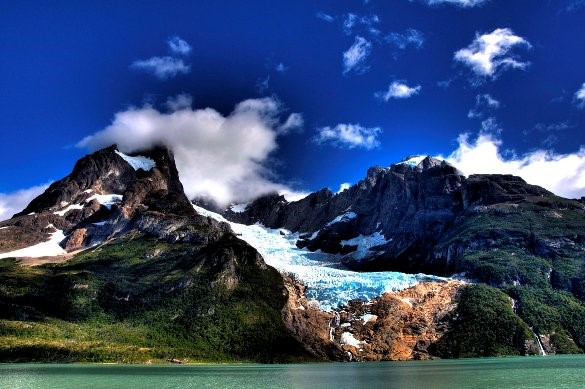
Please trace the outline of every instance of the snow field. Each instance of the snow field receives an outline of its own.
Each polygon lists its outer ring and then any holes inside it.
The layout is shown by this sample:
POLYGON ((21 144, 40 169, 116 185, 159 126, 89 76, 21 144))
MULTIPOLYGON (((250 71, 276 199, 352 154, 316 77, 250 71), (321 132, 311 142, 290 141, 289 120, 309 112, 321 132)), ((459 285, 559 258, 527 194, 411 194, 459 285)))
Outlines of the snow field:
MULTIPOLYGON (((396 272, 356 272, 343 269, 340 263, 341 256, 318 252, 311 252, 305 249, 298 249, 295 244, 298 237, 297 233, 291 233, 282 229, 269 229, 257 224, 248 226, 228 221, 220 215, 194 205, 195 210, 200 214, 229 224, 234 232, 243 240, 255 248, 263 257, 266 263, 282 273, 291 274, 308 288, 306 292, 307 297, 316 300, 323 310, 330 310, 353 299, 370 300, 386 292, 398 291, 415 285, 428 278, 445 280, 443 278, 421 274, 408 274, 396 272)), ((362 239, 362 247, 366 247, 366 242, 379 242, 379 237, 362 239)))

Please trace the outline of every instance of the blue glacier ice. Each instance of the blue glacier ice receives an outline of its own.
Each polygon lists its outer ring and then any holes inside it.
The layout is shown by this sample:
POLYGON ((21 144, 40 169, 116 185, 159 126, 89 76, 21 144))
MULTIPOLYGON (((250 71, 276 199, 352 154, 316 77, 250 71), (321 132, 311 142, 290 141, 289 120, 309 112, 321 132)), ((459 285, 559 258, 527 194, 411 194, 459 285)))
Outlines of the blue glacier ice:
MULTIPOLYGON (((344 269, 340 262, 341 256, 319 252, 311 252, 305 249, 298 249, 295 244, 299 235, 282 229, 270 229, 258 224, 252 225, 247 225, 230 222, 218 214, 197 206, 193 206, 198 213, 230 224, 232 229, 238 236, 256 249, 263 257, 266 263, 283 273, 293 275, 296 280, 304 284, 307 288, 306 293, 307 297, 318 302, 321 309, 330 310, 353 299, 360 299, 368 301, 386 292, 398 291, 415 285, 423 281, 434 280, 446 280, 445 278, 420 274, 409 274, 397 272, 357 272, 344 269)), ((376 236, 356 238, 362 242, 373 241, 377 243, 384 243, 378 232, 376 236)), ((367 244, 363 247, 368 248, 367 244)))

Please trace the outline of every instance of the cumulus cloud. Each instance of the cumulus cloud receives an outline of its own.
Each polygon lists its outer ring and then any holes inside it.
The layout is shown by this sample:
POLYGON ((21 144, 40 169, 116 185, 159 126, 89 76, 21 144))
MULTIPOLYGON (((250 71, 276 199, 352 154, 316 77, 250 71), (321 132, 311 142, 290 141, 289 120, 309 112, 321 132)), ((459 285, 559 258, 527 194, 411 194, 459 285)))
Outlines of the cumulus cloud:
POLYGON ((458 139, 458 148, 445 159, 466 175, 475 174, 511 174, 519 176, 529 183, 541 186, 558 195, 569 198, 578 198, 585 195, 585 147, 581 147, 577 152, 566 154, 558 154, 548 150, 536 150, 521 156, 513 156, 507 159, 501 151, 502 142, 491 134, 481 133, 475 141, 470 141, 469 135, 461 135, 458 139))
POLYGON ((167 41, 170 51, 175 54, 182 55, 187 55, 191 52, 192 48, 186 41, 177 36, 172 36, 167 41))
POLYGON ((384 37, 385 41, 399 49, 403 50, 407 48, 408 46, 412 46, 417 49, 420 49, 423 45, 425 39, 423 33, 413 28, 408 28, 404 33, 400 33, 394 32, 390 33, 384 37))
POLYGON ((485 3, 490 0, 422 0, 429 5, 448 4, 454 5, 465 8, 469 8, 479 6, 485 3))
POLYGON ((248 201, 268 192, 277 192, 290 195, 296 193, 292 189, 273 180, 273 174, 265 165, 269 156, 277 147, 278 128, 289 122, 298 122, 298 116, 289 117, 282 123, 282 107, 274 98, 244 100, 239 103, 229 115, 225 116, 211 108, 193 109, 187 106, 183 106, 171 112, 163 113, 148 105, 140 108, 132 108, 116 114, 112 124, 95 134, 87 137, 78 143, 78 147, 84 147, 94 150, 116 143, 122 152, 131 153, 150 148, 156 145, 164 145, 173 151, 182 183, 189 198, 204 197, 213 199, 221 205, 237 202, 248 201))
POLYGON ((10 193, 0 193, 0 221, 11 218, 14 214, 20 212, 35 198, 46 190, 51 183, 40 185, 25 189, 23 189, 10 193))
POLYGON ((354 42, 350 48, 343 53, 343 73, 344 75, 352 71, 358 73, 363 73, 369 69, 365 62, 367 58, 371 53, 372 49, 372 44, 366 39, 360 36, 356 36, 354 42))
POLYGON ((322 127, 317 130, 317 135, 313 138, 313 142, 320 145, 323 144, 329 144, 335 147, 346 149, 362 148, 368 150, 369 150, 379 147, 380 143, 378 137, 382 130, 380 127, 367 128, 357 124, 338 124, 334 127, 322 127))
POLYGON ((393 81, 389 86, 387 91, 380 91, 375 93, 375 97, 379 99, 383 100, 387 102, 391 99, 404 99, 409 98, 419 93, 422 88, 420 85, 413 87, 408 86, 406 83, 399 81, 393 81))
POLYGON ((174 96, 169 97, 166 102, 165 105, 169 111, 175 111, 192 107, 193 100, 192 95, 184 93, 174 96))
POLYGON ((530 48, 531 46, 529 42, 523 38, 514 34, 512 30, 508 28, 500 28, 488 33, 481 35, 477 34, 473 42, 467 47, 455 52, 453 59, 469 67, 478 77, 493 77, 497 76, 497 72, 510 68, 519 69, 525 69, 529 64, 529 62, 521 62, 511 51, 516 47, 522 47, 530 48))
POLYGON ((585 108, 585 83, 583 83, 583 84, 579 90, 575 93, 574 98, 576 103, 579 108, 585 108))
POLYGON ((475 118, 482 118, 488 113, 490 113, 496 110, 500 107, 500 102, 492 97, 490 94, 477 94, 476 99, 475 106, 469 110, 468 114, 468 118, 472 119, 475 118))
POLYGON ((154 75, 161 80, 165 80, 176 76, 179 74, 188 74, 191 70, 191 66, 184 63, 184 60, 168 56, 162 57, 152 57, 148 59, 134 61, 130 66, 132 69, 145 71, 154 75))

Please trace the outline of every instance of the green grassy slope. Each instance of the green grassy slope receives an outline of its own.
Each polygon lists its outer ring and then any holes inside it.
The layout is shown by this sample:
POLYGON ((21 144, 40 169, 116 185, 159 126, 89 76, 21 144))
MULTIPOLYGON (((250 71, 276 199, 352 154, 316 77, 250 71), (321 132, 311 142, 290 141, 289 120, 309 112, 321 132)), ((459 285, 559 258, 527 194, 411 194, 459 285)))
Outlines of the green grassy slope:
MULTIPOLYGON (((551 334, 551 342, 558 353, 583 352, 585 345, 585 252, 582 248, 585 241, 585 214, 578 203, 553 196, 547 197, 528 197, 522 202, 497 204, 466 213, 443 238, 437 247, 437 251, 445 252, 451 246, 452 257, 449 265, 453 273, 465 272, 469 277, 498 289, 516 301, 516 312, 537 334, 551 334)), ((492 301, 486 295, 486 301, 492 301)))
POLYGON ((95 250, 89 250, 62 264, 23 268, 10 259, 0 260, 0 361, 156 362, 170 358, 187 359, 191 362, 252 361, 268 362, 306 360, 308 356, 300 345, 289 335, 282 322, 281 313, 286 297, 282 279, 273 268, 262 269, 255 263, 256 252, 244 243, 232 237, 227 237, 218 242, 203 248, 187 244, 170 244, 142 236, 134 238, 124 238, 95 250))

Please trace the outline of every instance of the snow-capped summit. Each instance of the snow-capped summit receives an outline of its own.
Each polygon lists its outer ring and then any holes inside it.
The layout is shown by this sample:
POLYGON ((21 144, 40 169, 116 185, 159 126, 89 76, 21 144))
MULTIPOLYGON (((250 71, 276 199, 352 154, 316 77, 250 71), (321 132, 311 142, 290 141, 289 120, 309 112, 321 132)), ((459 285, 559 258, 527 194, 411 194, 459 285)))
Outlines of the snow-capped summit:
POLYGON ((429 156, 423 156, 416 155, 414 156, 409 156, 405 158, 400 162, 397 164, 402 164, 407 165, 411 167, 415 167, 419 165, 424 159, 428 157, 429 156))
POLYGON ((132 156, 120 153, 114 145, 88 155, 78 161, 69 175, 51 184, 47 190, 32 201, 26 208, 11 219, 0 222, 0 227, 11 227, 0 230, 1 256, 52 256, 88 247, 124 233, 133 228, 167 236, 171 239, 188 239, 205 240, 195 229, 188 228, 182 231, 176 224, 197 216, 185 194, 171 153, 166 148, 158 147, 132 156), (180 215, 167 226, 160 228, 160 220, 167 219, 172 215, 180 215), (45 250, 52 241, 53 249, 45 250), (56 228, 61 234, 54 234, 56 228))

